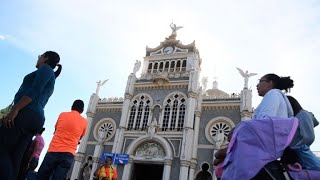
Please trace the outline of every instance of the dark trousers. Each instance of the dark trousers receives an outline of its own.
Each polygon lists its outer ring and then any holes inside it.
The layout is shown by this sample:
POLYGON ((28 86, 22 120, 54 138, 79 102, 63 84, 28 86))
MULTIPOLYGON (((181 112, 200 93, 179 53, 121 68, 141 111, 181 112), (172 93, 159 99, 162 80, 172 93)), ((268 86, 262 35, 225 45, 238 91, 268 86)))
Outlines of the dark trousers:
POLYGON ((38 180, 49 180, 51 176, 51 180, 62 180, 66 177, 69 170, 70 169, 73 162, 74 158, 73 154, 66 152, 50 152, 46 153, 45 157, 38 171, 38 180))
POLYGON ((6 128, 3 126, 0 127, 0 176, 0 180, 13 180, 17 179, 17 177, 22 159, 28 145, 32 140, 32 138, 36 133, 40 131, 44 123, 44 119, 37 113, 31 110, 25 108, 20 110, 14 122, 14 128, 6 128))
POLYGON ((33 178, 35 173, 34 171, 38 165, 39 159, 40 158, 33 157, 29 164, 29 168, 27 170, 25 174, 26 174, 23 179, 24 180, 27 178, 27 180, 36 179, 34 178, 33 178))

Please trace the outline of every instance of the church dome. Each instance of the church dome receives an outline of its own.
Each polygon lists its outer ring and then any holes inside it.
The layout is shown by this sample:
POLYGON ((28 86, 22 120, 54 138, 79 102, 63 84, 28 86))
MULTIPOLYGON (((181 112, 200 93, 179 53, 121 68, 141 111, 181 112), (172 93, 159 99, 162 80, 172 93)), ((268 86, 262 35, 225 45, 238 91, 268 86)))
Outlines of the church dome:
POLYGON ((218 89, 218 83, 219 82, 215 81, 214 80, 212 89, 208 89, 206 92, 207 95, 213 97, 224 97, 229 95, 227 93, 223 91, 218 89))
POLYGON ((221 90, 217 89, 211 89, 207 90, 207 92, 208 96, 212 96, 219 97, 227 96, 228 94, 225 92, 221 90))

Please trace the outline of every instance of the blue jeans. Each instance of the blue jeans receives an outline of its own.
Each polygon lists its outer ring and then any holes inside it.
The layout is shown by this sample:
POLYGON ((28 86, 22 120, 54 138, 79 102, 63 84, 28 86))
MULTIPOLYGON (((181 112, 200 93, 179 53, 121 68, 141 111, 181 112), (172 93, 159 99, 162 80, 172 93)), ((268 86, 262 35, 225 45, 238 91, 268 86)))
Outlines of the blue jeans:
POLYGON ((6 128, 3 126, 0 127, 0 177, 1 180, 12 180, 16 179, 19 172, 21 162, 28 145, 32 141, 32 137, 43 127, 44 122, 44 118, 40 115, 31 110, 25 108, 20 110, 14 122, 14 128, 6 128))
POLYGON ((62 180, 66 177, 69 170, 70 169, 73 162, 74 158, 73 154, 66 152, 48 152, 45 156, 45 157, 39 169, 38 174, 38 180, 49 180, 51 176, 51 180, 62 180))

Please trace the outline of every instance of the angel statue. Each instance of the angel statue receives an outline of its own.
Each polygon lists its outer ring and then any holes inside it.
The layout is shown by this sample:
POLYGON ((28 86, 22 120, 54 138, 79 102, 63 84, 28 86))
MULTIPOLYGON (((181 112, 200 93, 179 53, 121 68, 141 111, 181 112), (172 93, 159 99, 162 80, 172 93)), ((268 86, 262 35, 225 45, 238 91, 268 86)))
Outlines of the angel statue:
POLYGON ((101 87, 108 81, 108 80, 108 79, 101 82, 101 80, 100 80, 97 82, 96 95, 98 95, 101 87))
POLYGON ((207 86, 208 81, 208 77, 203 77, 201 82, 203 87, 203 94, 206 94, 207 86))
POLYGON ((180 29, 184 27, 182 26, 176 26, 176 24, 173 24, 173 21, 170 25, 171 29, 172 29, 172 33, 169 37, 169 39, 175 39, 177 35, 177 33, 176 32, 180 29))
POLYGON ((139 72, 139 70, 141 66, 141 61, 137 60, 136 61, 134 65, 133 71, 134 75, 138 70, 139 72))
POLYGON ((248 73, 248 70, 244 72, 243 70, 237 67, 237 69, 239 72, 244 78, 244 88, 247 89, 248 89, 248 81, 251 76, 254 76, 258 74, 256 73, 248 73))
POLYGON ((170 26, 172 30, 172 32, 175 32, 180 29, 184 27, 182 26, 176 26, 176 24, 173 24, 173 21, 170 25, 170 26))

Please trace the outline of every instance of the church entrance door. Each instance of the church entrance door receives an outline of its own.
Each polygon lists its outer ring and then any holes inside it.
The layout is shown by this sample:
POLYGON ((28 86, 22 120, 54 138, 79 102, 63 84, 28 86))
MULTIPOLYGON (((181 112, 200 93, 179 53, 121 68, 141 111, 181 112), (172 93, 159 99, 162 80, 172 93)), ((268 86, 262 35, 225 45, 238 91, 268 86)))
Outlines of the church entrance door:
POLYGON ((164 165, 162 164, 150 164, 134 163, 134 168, 133 168, 131 180, 151 180, 149 179, 156 180, 162 180, 163 171, 164 165))

